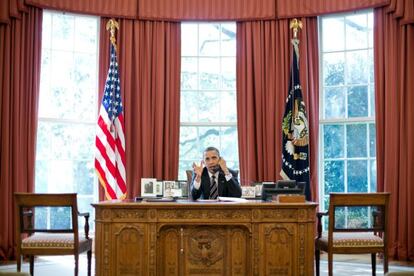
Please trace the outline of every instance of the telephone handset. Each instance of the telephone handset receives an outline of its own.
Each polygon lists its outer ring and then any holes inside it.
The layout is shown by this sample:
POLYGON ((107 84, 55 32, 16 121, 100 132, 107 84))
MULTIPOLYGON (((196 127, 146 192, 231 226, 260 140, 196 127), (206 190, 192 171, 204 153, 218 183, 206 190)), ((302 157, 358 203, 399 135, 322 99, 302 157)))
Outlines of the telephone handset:
MULTIPOLYGON (((215 173, 220 170, 220 165, 218 164, 216 165, 213 167, 212 166, 212 171, 215 173)), ((219 157, 219 162, 221 159, 221 157, 219 157)))

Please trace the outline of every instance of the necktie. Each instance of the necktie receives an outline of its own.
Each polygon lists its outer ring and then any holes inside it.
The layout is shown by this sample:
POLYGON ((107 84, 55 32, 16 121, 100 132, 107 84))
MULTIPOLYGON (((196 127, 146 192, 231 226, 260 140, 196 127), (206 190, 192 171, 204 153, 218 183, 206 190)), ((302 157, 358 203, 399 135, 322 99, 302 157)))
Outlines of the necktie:
POLYGON ((210 199, 217 199, 218 195, 218 189, 215 175, 214 174, 211 178, 210 189, 210 199))

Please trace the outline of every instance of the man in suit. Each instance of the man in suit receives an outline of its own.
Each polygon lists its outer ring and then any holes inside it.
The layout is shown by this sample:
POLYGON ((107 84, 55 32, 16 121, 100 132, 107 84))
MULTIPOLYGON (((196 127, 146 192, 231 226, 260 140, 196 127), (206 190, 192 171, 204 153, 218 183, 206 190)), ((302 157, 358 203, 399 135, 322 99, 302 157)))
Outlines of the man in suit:
POLYGON ((236 172, 227 168, 225 160, 221 157, 218 149, 214 147, 209 147, 204 150, 202 162, 199 167, 197 164, 193 163, 193 179, 191 185, 191 194, 194 201, 199 198, 206 199, 217 199, 218 196, 229 197, 241 197, 242 191, 238 181, 236 172))

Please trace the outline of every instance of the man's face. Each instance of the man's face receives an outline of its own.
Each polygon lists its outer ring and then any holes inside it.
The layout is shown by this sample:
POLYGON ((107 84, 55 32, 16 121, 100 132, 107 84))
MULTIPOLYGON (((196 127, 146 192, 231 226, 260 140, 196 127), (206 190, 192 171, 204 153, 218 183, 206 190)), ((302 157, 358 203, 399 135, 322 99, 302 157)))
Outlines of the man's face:
POLYGON ((210 173, 216 173, 219 169, 220 167, 218 163, 220 158, 218 154, 215 150, 211 150, 213 151, 208 151, 204 152, 204 161, 207 168, 210 173))

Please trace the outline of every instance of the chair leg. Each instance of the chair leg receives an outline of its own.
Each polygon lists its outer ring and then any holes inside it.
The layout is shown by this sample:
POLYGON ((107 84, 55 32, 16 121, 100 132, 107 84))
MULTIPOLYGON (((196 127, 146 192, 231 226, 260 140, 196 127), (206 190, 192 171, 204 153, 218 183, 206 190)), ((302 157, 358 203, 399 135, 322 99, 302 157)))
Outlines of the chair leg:
POLYGON ((34 274, 34 256, 32 255, 29 256, 30 260, 30 274, 33 276, 34 274))
POLYGON ((90 276, 91 276, 91 264, 92 252, 90 249, 88 252, 87 250, 87 254, 88 270, 87 275, 90 276))
POLYGON ((75 259, 75 274, 73 275, 78 276, 78 268, 79 258, 79 254, 77 253, 74 255, 75 259))
POLYGON ((17 272, 21 272, 21 259, 22 255, 21 257, 20 252, 18 252, 16 253, 17 267, 17 272))
POLYGON ((371 253, 371 259, 372 271, 372 275, 375 276, 376 274, 376 253, 371 253))
POLYGON ((383 257, 384 272, 384 276, 388 271, 388 252, 384 252, 383 257))
POLYGON ((315 251, 315 258, 316 272, 316 276, 319 276, 320 274, 320 251, 321 250, 317 249, 315 251))
POLYGON ((328 275, 331 276, 333 275, 333 254, 332 252, 328 252, 328 275))

